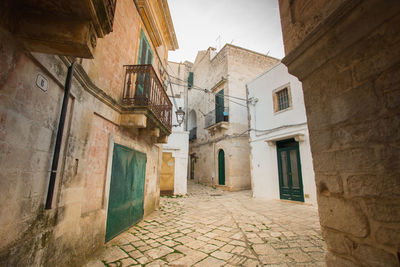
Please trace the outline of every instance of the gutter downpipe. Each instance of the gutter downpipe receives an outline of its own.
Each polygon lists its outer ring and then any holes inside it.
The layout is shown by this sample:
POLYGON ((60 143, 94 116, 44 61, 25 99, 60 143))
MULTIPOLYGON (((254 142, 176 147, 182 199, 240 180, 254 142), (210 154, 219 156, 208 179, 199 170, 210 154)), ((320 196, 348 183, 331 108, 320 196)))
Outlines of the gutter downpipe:
POLYGON ((54 152, 51 170, 48 190, 46 202, 45 209, 52 209, 52 203, 56 178, 59 159, 60 155, 60 151, 62 142, 63 133, 68 105, 71 86, 72 82, 72 78, 74 73, 76 63, 74 60, 68 69, 68 71, 65 84, 65 88, 62 107, 60 117, 54 152))

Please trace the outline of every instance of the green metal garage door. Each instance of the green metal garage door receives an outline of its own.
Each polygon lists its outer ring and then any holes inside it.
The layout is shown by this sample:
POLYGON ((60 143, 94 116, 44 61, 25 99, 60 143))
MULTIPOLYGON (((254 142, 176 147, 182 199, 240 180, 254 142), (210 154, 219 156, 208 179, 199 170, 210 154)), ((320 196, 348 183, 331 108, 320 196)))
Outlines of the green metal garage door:
POLYGON ((122 232, 142 219, 144 211, 143 207, 144 197, 145 167, 146 169, 146 154, 142 153, 121 145, 115 143, 114 147, 111 178, 109 201, 107 218, 106 235, 105 241, 110 240, 122 232))

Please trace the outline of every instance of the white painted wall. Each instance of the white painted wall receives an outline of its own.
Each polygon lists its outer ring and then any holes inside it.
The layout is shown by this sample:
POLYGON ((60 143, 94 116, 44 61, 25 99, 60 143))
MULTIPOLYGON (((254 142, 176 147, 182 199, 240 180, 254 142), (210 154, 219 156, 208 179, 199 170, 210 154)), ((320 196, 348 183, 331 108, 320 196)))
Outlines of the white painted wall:
POLYGON ((179 126, 178 125, 176 114, 176 110, 180 107, 187 113, 187 106, 185 102, 187 91, 182 81, 187 80, 188 70, 186 64, 172 62, 168 62, 168 71, 171 72, 172 91, 170 86, 166 89, 173 106, 172 124, 173 124, 171 135, 168 138, 168 143, 163 146, 163 152, 171 152, 175 160, 174 187, 174 195, 183 195, 187 193, 187 177, 189 141, 189 132, 184 130, 187 119, 187 115, 184 122, 184 123, 179 126))
POLYGON ((187 177, 188 157, 189 135, 189 131, 181 131, 179 132, 174 132, 170 135, 168 139, 168 143, 164 145, 163 150, 165 152, 172 152, 172 155, 175 159, 175 164, 174 187, 174 195, 183 195, 187 193, 187 177))
POLYGON ((250 121, 251 128, 250 135, 251 161, 251 175, 253 194, 254 197, 273 199, 279 199, 279 180, 277 156, 276 141, 296 137, 300 137, 299 145, 301 166, 302 170, 303 190, 305 195, 310 195, 305 200, 306 203, 316 204, 316 190, 309 139, 306 116, 301 83, 297 78, 289 74, 285 65, 279 63, 266 72, 247 84, 249 99, 256 99, 249 103, 250 121), (274 113, 273 98, 273 91, 284 85, 289 85, 292 97, 292 107, 283 111, 274 113))

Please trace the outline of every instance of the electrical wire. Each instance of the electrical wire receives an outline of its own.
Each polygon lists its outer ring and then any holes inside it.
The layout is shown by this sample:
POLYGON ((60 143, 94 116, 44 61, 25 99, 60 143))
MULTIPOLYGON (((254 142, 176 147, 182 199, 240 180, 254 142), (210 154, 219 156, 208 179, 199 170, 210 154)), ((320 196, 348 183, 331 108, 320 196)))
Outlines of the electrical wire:
MULTIPOLYGON (((248 108, 247 107, 247 106, 243 104, 237 102, 230 99, 228 98, 236 98, 240 100, 244 100, 237 97, 233 97, 228 95, 220 95, 213 92, 208 91, 207 89, 203 89, 192 87, 191 87, 192 89, 202 91, 206 93, 212 94, 218 97, 223 98, 229 101, 230 102, 234 103, 240 106, 248 108)), ((189 86, 181 84, 177 83, 173 83, 172 81, 173 84, 181 86, 187 87, 189 86)))
MULTIPOLYGON (((193 84, 191 87, 191 88, 195 89, 200 90, 211 93, 212 94, 217 94, 215 93, 210 91, 204 88, 202 88, 198 86, 193 84)), ((224 95, 224 96, 240 100, 245 101, 247 101, 247 99, 242 98, 234 96, 228 95, 224 95)), ((183 82, 185 83, 188 81, 185 81, 177 77, 171 76, 175 79, 183 82)), ((190 87, 185 84, 184 85, 180 84, 181 86, 190 87)))

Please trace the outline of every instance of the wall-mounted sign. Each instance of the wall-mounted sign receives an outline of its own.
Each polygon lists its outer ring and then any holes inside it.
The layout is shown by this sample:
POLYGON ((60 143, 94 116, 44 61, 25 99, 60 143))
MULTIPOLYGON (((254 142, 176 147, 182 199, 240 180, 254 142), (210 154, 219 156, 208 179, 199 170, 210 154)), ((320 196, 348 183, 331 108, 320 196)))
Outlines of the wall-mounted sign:
POLYGON ((48 90, 48 83, 49 85, 48 81, 43 75, 39 74, 38 73, 36 80, 36 84, 39 88, 45 92, 48 90))

